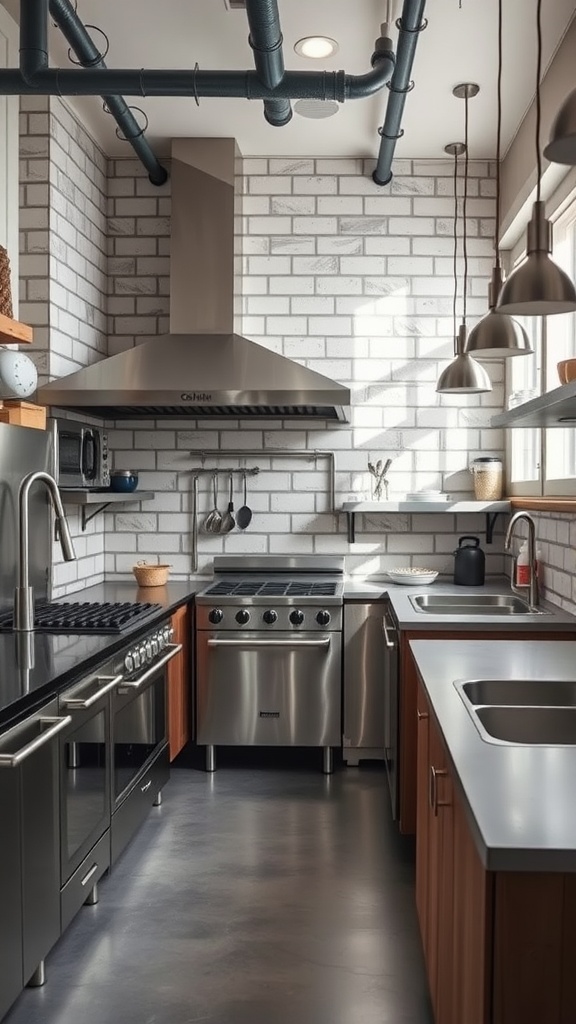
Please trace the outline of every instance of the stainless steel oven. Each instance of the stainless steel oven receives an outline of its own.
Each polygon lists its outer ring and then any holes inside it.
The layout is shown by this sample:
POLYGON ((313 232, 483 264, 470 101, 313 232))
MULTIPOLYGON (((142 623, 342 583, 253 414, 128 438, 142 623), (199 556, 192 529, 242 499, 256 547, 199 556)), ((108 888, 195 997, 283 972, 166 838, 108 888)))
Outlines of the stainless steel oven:
POLYGON ((95 903, 97 899, 97 883, 110 865, 111 769, 111 690, 122 681, 122 674, 113 674, 113 665, 108 666, 81 681, 59 696, 59 709, 72 719, 60 738, 60 802, 61 902, 62 929, 66 927, 82 903, 95 903))
POLYGON ((129 841, 133 833, 148 812, 151 797, 159 804, 161 789, 169 777, 169 760, 167 730, 167 664, 182 649, 182 645, 169 643, 173 630, 166 624, 152 635, 129 650, 124 659, 125 672, 121 681, 112 692, 111 724, 112 746, 111 762, 112 792, 111 859, 112 865, 129 841))
POLYGON ((206 745, 206 769, 215 770, 215 745, 316 746, 324 748, 324 772, 332 771, 332 748, 341 746, 342 622, 342 560, 315 558, 254 558, 249 560, 229 557, 215 560, 216 582, 196 597, 197 742, 206 745))

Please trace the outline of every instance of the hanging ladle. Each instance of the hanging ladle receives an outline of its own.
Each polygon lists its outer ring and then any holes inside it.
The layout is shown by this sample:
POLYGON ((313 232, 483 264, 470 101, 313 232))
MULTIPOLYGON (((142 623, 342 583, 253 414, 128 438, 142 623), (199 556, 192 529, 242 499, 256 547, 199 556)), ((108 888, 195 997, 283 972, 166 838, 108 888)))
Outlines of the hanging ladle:
POLYGON ((213 494, 214 508, 207 516, 203 525, 205 532, 212 533, 220 533, 222 522, 222 517, 218 509, 218 473, 215 472, 212 479, 213 487, 213 494))
POLYGON ((250 523, 252 518, 252 510, 247 504, 247 470, 243 470, 243 506, 238 511, 236 517, 236 523, 240 529, 246 529, 250 523))
POLYGON ((233 499, 233 472, 230 472, 229 477, 229 499, 228 508, 223 517, 220 528, 220 533, 227 533, 233 530, 236 525, 236 521, 233 515, 234 508, 233 499))

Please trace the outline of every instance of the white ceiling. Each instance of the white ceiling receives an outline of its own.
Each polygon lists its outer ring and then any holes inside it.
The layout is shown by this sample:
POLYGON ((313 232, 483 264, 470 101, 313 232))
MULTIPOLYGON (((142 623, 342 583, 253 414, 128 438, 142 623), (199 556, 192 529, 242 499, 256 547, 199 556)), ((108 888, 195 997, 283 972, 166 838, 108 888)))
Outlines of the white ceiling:
MULTIPOLYGON (((439 157, 446 143, 463 136, 463 104, 452 96, 452 86, 463 81, 476 81, 481 92, 470 104, 471 156, 494 156, 497 0, 430 0, 425 11, 430 25, 420 36, 413 73, 415 89, 408 97, 403 121, 404 134, 395 151, 398 157, 439 157)), ((253 68, 245 11, 227 11, 224 0, 124 0, 78 0, 78 12, 84 23, 102 27, 110 37, 109 67, 192 68, 197 61, 202 71, 253 68)), ((198 108, 193 99, 158 98, 129 100, 145 110, 150 122, 148 137, 161 153, 168 153, 171 136, 235 136, 244 155, 374 156, 378 150, 378 135, 388 90, 372 99, 346 102, 332 119, 312 120, 295 115, 288 126, 274 129, 264 120, 261 103, 235 99, 202 99, 198 108)), ((279 0, 287 69, 329 69, 361 74, 370 69, 370 59, 386 6, 385 0, 279 0), (300 37, 312 34, 328 34, 339 41, 339 53, 327 61, 311 61, 296 55, 292 47, 300 37)), ((504 0, 504 45, 505 51, 503 141, 507 147, 532 99, 535 85, 535 0, 504 0)), ((128 147, 115 137, 115 121, 103 113, 96 97, 74 100, 86 123, 109 154, 126 155, 128 147)), ((548 64, 576 9, 576 0, 544 0, 544 67, 548 64)), ((50 34, 54 62, 67 67, 66 47, 58 30, 50 34)), ((1 0, 16 18, 19 0, 1 0)))

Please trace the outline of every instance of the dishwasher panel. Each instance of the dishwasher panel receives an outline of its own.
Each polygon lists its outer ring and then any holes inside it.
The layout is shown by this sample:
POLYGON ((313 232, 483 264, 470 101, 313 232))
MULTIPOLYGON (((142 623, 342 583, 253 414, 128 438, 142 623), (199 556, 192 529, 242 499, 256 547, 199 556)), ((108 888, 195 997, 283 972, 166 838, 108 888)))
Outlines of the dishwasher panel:
POLYGON ((385 759, 385 651, 382 622, 388 604, 387 600, 369 603, 345 602, 344 607, 344 712, 343 757, 347 765, 357 765, 361 759, 385 759))

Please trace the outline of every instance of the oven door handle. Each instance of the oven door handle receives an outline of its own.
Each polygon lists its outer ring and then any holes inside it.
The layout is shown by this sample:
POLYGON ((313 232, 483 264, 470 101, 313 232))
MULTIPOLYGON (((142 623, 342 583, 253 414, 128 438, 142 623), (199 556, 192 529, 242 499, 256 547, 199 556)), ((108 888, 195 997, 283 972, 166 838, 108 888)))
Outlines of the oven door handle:
POLYGON ((62 699, 63 704, 67 709, 74 710, 79 710, 88 709, 109 691, 122 682, 123 678, 122 674, 115 676, 97 676, 98 681, 102 681, 104 684, 99 690, 87 699, 82 699, 78 697, 73 697, 67 698, 65 695, 62 699))
POLYGON ((118 689, 138 689, 152 677, 161 668, 165 665, 182 650, 182 644, 169 644, 166 648, 166 653, 163 657, 148 668, 138 679, 132 680, 126 680, 121 675, 118 689))
POLYGON ((256 639, 252 640, 240 639, 208 639, 207 643, 209 647, 269 647, 296 648, 300 647, 328 649, 331 642, 330 637, 326 637, 318 640, 300 640, 296 639, 284 640, 264 639, 260 640, 256 639))
POLYGON ((46 744, 56 735, 72 722, 71 716, 64 717, 42 717, 38 720, 42 723, 51 723, 47 729, 13 754, 0 754, 0 767, 7 767, 12 768, 16 767, 24 761, 37 750, 46 744))

